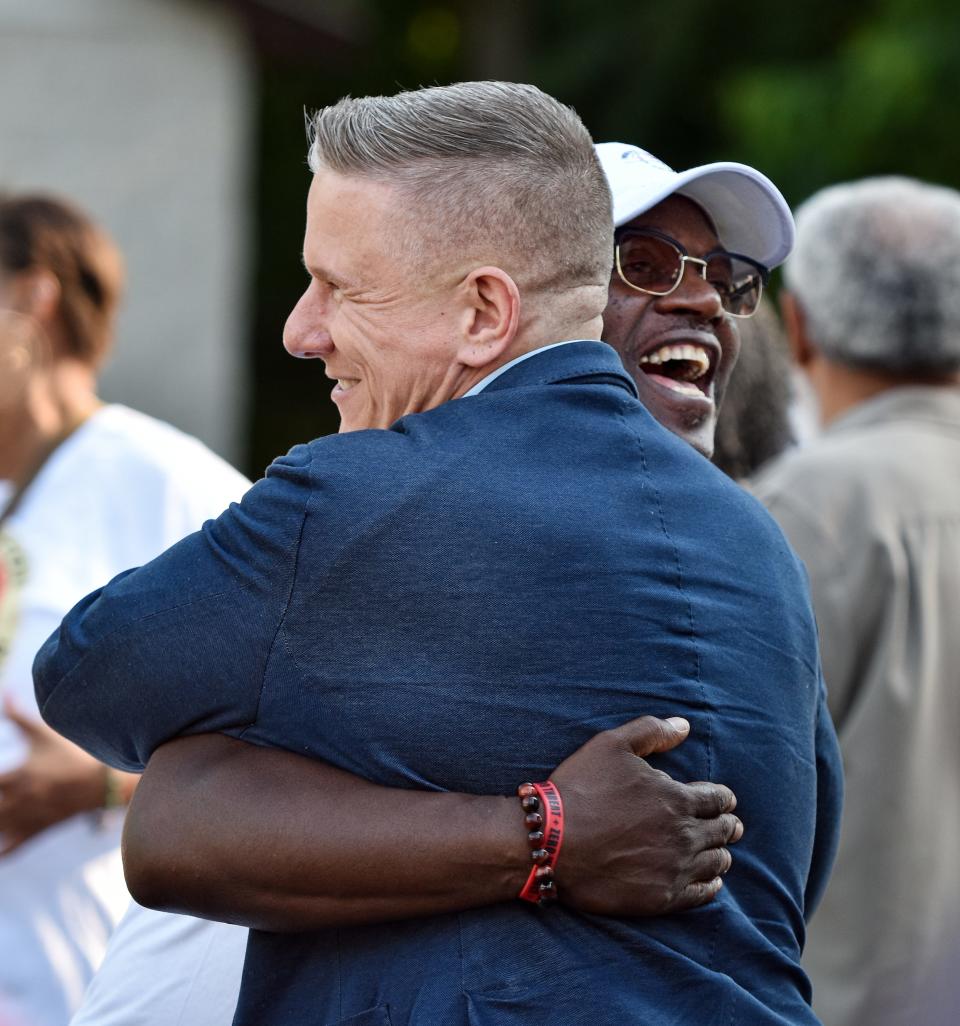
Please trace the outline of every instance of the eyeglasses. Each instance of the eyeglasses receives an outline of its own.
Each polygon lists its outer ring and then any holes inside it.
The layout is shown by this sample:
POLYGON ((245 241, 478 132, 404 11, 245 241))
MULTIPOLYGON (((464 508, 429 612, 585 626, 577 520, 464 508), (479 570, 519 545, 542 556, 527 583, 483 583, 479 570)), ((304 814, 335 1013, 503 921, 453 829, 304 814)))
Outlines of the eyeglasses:
POLYGON ((669 295, 680 285, 687 263, 691 264, 719 295, 722 307, 731 316, 743 318, 750 317, 758 307, 763 287, 769 280, 769 271, 764 266, 745 256, 719 249, 710 252, 702 259, 691 256, 680 242, 654 229, 628 228, 616 233, 615 262, 618 275, 627 286, 643 293, 659 296, 669 295))

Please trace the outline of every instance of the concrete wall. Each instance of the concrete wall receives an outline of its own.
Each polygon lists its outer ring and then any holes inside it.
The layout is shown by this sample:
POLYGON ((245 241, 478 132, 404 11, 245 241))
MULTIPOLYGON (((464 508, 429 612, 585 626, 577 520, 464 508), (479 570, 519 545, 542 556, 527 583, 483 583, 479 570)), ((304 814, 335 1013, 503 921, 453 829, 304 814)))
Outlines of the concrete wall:
POLYGON ((249 166, 255 97, 253 61, 243 29, 226 4, 185 0, 0 0, 0 188, 54 190, 80 202, 118 238, 128 261, 128 287, 115 354, 103 376, 102 394, 173 422, 234 461, 242 455, 248 308, 249 166))

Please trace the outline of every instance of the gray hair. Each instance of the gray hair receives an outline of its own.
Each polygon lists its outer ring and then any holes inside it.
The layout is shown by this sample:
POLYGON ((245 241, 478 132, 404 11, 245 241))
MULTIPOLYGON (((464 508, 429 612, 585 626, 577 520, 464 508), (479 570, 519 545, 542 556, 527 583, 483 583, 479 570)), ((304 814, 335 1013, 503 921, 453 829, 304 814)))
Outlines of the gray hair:
POLYGON ((611 197, 590 136, 576 113, 532 85, 497 82, 467 82, 404 92, 388 97, 347 98, 314 114, 309 125, 309 166, 315 173, 321 169, 388 182, 405 196, 404 240, 418 258, 447 259, 452 252, 502 267, 528 288, 561 288, 608 283, 613 250, 611 197))
POLYGON ((960 192, 902 177, 881 177, 826 188, 809 199, 796 212, 797 242, 785 268, 786 285, 797 297, 806 314, 811 338, 824 354, 836 362, 894 374, 925 375, 949 374, 960 368, 960 192))

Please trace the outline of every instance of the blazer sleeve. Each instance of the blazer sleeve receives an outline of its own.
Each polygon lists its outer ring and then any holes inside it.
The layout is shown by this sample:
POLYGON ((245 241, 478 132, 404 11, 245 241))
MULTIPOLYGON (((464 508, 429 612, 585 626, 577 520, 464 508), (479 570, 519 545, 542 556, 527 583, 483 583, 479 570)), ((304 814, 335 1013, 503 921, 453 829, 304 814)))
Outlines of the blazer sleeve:
POLYGON ((828 883, 838 849, 843 798, 843 771, 839 744, 827 703, 826 687, 821 673, 815 728, 817 791, 816 826, 814 844, 805 892, 804 915, 808 922, 818 906, 828 883))
POLYGON ((39 651, 32 669, 40 714, 50 726, 109 765, 132 771, 142 770, 155 748, 176 736, 194 733, 239 731, 255 721, 265 667, 291 593, 299 544, 310 495, 310 449, 303 445, 275 463, 239 503, 144 566, 124 573, 78 603, 39 651))

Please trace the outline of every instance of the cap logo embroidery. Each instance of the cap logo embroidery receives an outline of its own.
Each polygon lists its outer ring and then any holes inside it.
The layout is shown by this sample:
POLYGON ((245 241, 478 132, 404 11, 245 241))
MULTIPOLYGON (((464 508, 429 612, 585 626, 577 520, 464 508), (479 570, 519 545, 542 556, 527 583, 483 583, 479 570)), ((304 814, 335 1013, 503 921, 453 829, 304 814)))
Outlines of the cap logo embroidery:
POLYGON ((638 161, 648 166, 668 171, 672 170, 665 163, 647 152, 637 148, 632 148, 621 152, 621 159, 638 161))

